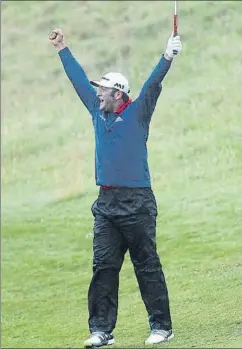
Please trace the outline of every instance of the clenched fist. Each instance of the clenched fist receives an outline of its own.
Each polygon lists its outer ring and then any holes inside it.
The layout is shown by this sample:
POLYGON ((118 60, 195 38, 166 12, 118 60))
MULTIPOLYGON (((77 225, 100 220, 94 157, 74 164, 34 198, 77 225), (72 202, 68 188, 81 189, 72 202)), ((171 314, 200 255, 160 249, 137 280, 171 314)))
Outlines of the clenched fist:
POLYGON ((56 28, 52 30, 52 31, 49 35, 49 39, 51 43, 55 46, 58 51, 59 51, 66 47, 65 41, 64 40, 64 36, 62 30, 58 28, 56 28))

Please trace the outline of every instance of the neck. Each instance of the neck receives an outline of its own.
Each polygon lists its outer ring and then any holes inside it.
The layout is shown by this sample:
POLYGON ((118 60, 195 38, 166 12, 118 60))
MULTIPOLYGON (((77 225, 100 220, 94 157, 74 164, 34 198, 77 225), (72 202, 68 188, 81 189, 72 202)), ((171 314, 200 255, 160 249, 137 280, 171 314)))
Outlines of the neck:
POLYGON ((115 104, 113 112, 117 111, 124 103, 125 102, 121 99, 117 100, 117 102, 115 104))

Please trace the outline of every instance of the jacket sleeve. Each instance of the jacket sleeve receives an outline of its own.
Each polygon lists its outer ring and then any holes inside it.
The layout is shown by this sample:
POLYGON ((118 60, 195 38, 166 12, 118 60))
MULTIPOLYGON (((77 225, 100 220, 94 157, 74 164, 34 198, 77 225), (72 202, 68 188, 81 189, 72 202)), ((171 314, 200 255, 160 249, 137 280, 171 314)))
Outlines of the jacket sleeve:
POLYGON ((88 110, 89 112, 98 106, 99 102, 99 98, 98 98, 94 87, 90 83, 83 69, 74 57, 68 47, 66 47, 60 51, 59 50, 59 55, 65 71, 68 77, 76 91, 79 97, 88 110))
POLYGON ((136 104, 139 120, 145 122, 149 122, 155 109, 156 103, 161 92, 162 88, 162 82, 164 78, 169 70, 171 65, 171 61, 169 61, 162 56, 160 60, 156 66, 148 79, 144 84, 138 97, 135 102, 136 104))

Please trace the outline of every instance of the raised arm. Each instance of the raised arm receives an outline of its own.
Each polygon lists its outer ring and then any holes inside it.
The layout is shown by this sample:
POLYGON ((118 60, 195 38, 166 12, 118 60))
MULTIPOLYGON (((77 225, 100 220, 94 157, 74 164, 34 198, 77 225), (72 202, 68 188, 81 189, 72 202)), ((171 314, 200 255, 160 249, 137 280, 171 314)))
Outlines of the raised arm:
POLYGON ((182 47, 180 39, 180 36, 173 37, 173 33, 168 42, 167 47, 165 53, 160 60, 152 72, 150 76, 144 84, 138 97, 135 101, 138 109, 138 114, 141 121, 145 121, 149 122, 154 110, 159 96, 162 89, 162 82, 170 68, 174 56, 175 56, 174 52, 176 52, 176 55, 181 51, 182 47))
POLYGON ((52 31, 49 38, 51 42, 57 50, 66 73, 77 93, 83 103, 90 112, 95 108, 98 107, 99 102, 99 98, 97 96, 95 89, 90 83, 86 75, 86 74, 81 66, 77 61, 72 54, 70 50, 66 45, 63 34, 61 30, 57 28, 52 31))

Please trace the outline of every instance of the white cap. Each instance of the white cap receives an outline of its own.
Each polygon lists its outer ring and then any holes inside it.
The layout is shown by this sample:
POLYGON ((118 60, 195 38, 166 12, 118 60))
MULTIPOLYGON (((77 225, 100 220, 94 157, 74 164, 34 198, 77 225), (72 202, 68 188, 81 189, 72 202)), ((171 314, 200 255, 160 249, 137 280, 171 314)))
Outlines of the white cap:
POLYGON ((107 73, 102 77, 100 81, 90 81, 91 84, 97 87, 101 86, 104 87, 111 88, 115 88, 127 94, 130 92, 129 83, 125 76, 124 76, 120 73, 110 72, 108 73, 107 73))

